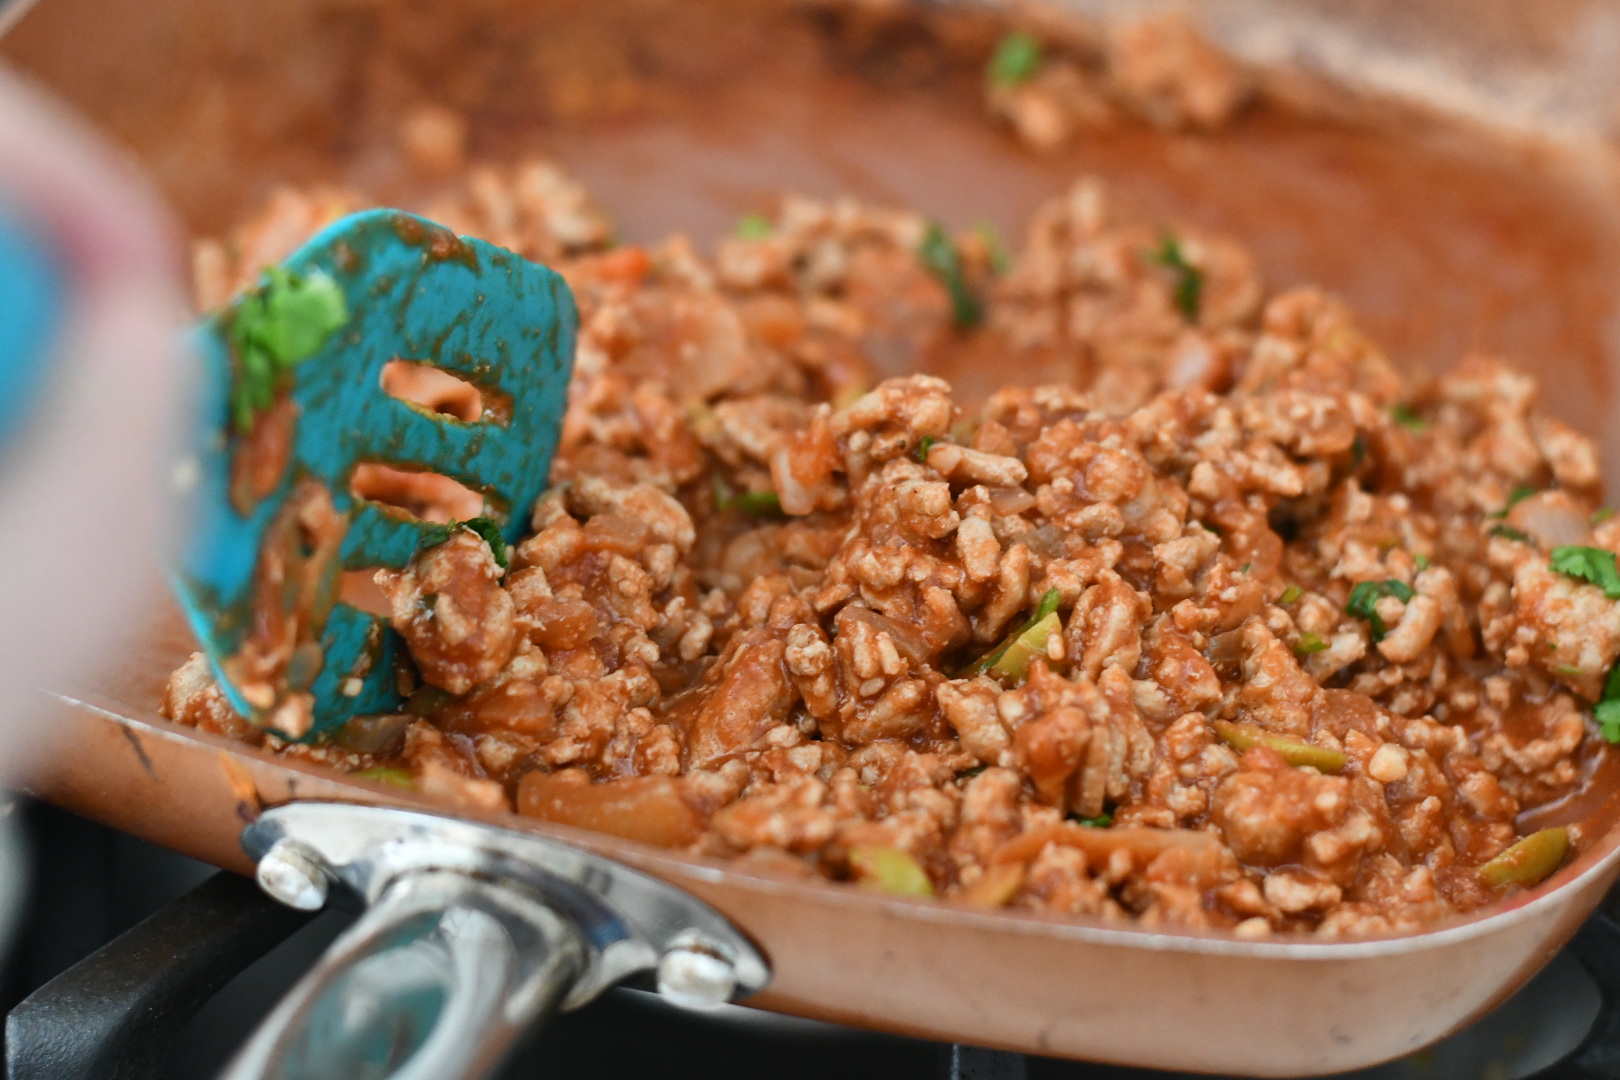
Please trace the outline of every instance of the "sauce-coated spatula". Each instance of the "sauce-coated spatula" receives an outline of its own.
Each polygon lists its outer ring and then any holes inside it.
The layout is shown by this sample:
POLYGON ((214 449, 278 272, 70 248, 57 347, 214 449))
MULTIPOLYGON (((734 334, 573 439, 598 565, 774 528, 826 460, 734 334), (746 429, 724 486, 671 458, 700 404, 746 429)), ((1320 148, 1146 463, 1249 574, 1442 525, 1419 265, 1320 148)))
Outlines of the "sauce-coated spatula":
POLYGON ((231 306, 206 318, 194 335, 202 369, 195 436, 175 473, 185 537, 171 574, 176 594, 232 705, 245 717, 290 739, 333 731, 353 717, 396 712, 402 697, 398 638, 383 620, 340 600, 344 572, 401 567, 443 527, 355 492, 357 469, 439 475, 482 497, 482 512, 509 543, 517 540, 546 481, 566 401, 578 315, 561 277, 509 252, 398 211, 376 210, 348 216, 326 228, 231 306), (401 361, 436 368, 475 388, 484 408, 468 422, 385 391, 384 368, 401 361))

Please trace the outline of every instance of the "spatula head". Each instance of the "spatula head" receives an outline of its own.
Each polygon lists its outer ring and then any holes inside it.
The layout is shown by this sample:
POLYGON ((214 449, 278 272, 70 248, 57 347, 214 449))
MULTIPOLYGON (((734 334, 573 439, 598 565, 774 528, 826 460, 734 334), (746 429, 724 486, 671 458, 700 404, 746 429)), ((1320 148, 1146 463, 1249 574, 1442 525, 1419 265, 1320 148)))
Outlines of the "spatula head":
POLYGON ((328 227, 267 276, 258 289, 204 320, 193 335, 201 369, 195 437, 175 472, 184 540, 171 574, 177 595, 232 704, 240 713, 288 737, 305 738, 331 731, 356 716, 396 712, 401 704, 400 642, 387 623, 340 600, 343 572, 401 567, 444 528, 357 495, 350 489, 357 468, 370 465, 448 477, 483 497, 483 510, 510 544, 517 541, 546 482, 566 400, 578 319, 572 296, 558 274, 504 250, 397 211, 376 210, 346 217, 328 227), (397 360, 438 368, 475 387, 486 405, 470 423, 390 395, 384 389, 384 367, 397 360))

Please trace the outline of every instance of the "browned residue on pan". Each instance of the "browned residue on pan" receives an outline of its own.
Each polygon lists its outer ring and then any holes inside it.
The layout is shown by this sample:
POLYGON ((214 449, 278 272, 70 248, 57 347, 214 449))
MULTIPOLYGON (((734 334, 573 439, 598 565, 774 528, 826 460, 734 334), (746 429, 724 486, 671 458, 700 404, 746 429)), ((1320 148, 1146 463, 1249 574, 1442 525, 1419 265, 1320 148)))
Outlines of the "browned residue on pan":
POLYGON ((236 814, 245 824, 257 819, 263 807, 257 785, 251 773, 241 761, 224 751, 220 751, 217 756, 220 768, 236 800, 236 814))

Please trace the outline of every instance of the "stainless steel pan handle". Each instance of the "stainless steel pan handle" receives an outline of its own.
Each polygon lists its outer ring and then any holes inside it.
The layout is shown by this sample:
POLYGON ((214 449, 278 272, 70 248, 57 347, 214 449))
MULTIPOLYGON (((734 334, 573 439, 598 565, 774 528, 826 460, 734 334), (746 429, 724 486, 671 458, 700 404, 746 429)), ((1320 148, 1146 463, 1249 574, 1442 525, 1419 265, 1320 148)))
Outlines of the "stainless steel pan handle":
POLYGON ((335 1077, 390 1077, 407 1080, 481 1076, 493 1069, 517 1037, 533 1022, 552 1012, 583 966, 584 946, 569 924, 545 907, 508 890, 452 873, 423 873, 397 881, 325 955, 270 1016, 225 1074, 232 1080, 313 1080, 335 1077))
POLYGON ((290 906, 311 910, 325 904, 329 884, 342 884, 367 903, 367 910, 269 1016, 226 1071, 226 1080, 312 1080, 334 1077, 400 1080, 444 1080, 483 1077, 495 1070, 521 1035, 560 1007, 575 1008, 615 982, 655 972, 660 993, 687 1007, 710 1007, 761 988, 769 975, 763 958, 741 933, 703 903, 664 883, 573 848, 504 830, 416 812, 328 803, 300 803, 269 810, 243 834, 265 892, 290 906))

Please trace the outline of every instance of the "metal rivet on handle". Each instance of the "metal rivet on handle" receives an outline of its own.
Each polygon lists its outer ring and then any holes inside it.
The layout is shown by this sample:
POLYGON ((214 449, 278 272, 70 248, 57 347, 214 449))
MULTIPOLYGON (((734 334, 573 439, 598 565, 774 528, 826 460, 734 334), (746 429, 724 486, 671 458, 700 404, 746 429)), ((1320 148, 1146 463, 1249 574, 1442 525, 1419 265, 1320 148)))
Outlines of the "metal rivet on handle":
POLYGON ((657 986, 659 994, 673 1004, 692 1009, 715 1008, 728 1002, 737 987, 737 973, 732 963, 719 954, 718 949, 702 941, 676 945, 665 952, 660 958, 657 970, 657 986))
POLYGON ((301 845, 283 838, 276 842, 258 862, 256 874, 258 883, 265 893, 282 904, 298 910, 315 911, 324 907, 328 893, 328 878, 318 860, 301 845))

